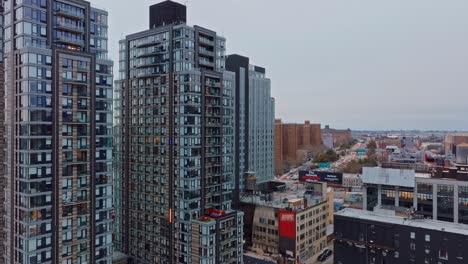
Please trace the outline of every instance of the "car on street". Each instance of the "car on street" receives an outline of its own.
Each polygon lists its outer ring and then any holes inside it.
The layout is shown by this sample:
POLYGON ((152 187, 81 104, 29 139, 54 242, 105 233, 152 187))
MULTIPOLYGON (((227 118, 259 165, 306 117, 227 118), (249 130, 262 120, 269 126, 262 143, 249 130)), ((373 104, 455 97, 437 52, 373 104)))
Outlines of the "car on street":
POLYGON ((327 249, 319 255, 317 259, 320 262, 324 262, 326 260, 332 255, 333 251, 331 249, 327 249))

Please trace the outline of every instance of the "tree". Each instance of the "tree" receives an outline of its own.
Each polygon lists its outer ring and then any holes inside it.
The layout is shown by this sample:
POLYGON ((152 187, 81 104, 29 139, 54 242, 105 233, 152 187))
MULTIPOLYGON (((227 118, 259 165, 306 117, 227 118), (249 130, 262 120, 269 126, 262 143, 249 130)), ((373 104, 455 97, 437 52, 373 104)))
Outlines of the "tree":
POLYGON ((351 149, 356 143, 357 145, 358 140, 357 139, 353 139, 349 141, 349 142, 341 144, 339 147, 339 149, 344 150, 351 149))
POLYGON ((338 160, 339 159, 339 155, 332 149, 330 149, 316 156, 314 160, 315 163, 323 163, 334 162, 338 160))
POLYGON ((370 158, 374 158, 376 154, 377 145, 375 141, 373 140, 371 140, 367 145, 367 156, 370 158))
POLYGON ((374 151, 377 147, 377 145, 375 141, 373 140, 372 140, 367 144, 367 148, 370 149, 374 149, 374 151))
POLYGON ((362 173, 362 168, 365 167, 374 167, 378 166, 378 161, 374 158, 365 158, 367 159, 358 160, 354 160, 348 163, 344 169, 343 167, 343 172, 346 173, 354 173, 354 174, 358 173, 362 173))

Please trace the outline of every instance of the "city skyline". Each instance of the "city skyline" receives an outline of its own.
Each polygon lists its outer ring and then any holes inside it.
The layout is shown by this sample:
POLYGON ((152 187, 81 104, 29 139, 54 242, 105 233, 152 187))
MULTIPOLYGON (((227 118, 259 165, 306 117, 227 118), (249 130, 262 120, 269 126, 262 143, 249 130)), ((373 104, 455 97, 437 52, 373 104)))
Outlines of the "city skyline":
POLYGON ((388 3, 363 0, 353 3, 338 1, 196 0, 141 0, 130 3, 118 0, 0 0, 0 107, 0 149, 0 263, 41 264, 180 264, 321 263, 325 264, 392 263, 462 264, 468 259, 464 245, 468 240, 468 131, 465 115, 468 77, 468 34, 467 4, 459 0, 447 4, 397 0, 388 3))
MULTIPOLYGON (((380 3, 364 0, 358 4, 354 3, 321 1, 297 1, 294 6, 263 0, 250 2, 201 0, 187 2, 190 12, 187 23, 211 27, 225 37, 233 40, 227 45, 227 54, 243 54, 256 57, 253 63, 267 67, 272 81, 272 96, 276 98, 277 117, 287 122, 299 122, 310 118, 313 123, 329 124, 333 127, 357 130, 417 129, 426 130, 468 130, 467 118, 459 114, 468 110, 462 99, 468 97, 468 92, 460 87, 468 83, 468 54, 463 47, 468 46, 468 39, 461 37, 467 33, 468 21, 463 17, 468 5, 462 1, 452 1, 448 3, 427 3, 423 1, 380 3), (230 12, 216 12, 208 17, 202 11, 209 7, 230 12), (297 45, 290 44, 295 40, 278 33, 287 31, 289 36, 299 36, 297 45), (267 12, 259 16, 257 11, 268 5, 267 12)), ((146 7, 159 1, 148 0, 132 3, 132 12, 128 12, 127 3, 105 0, 92 0, 96 5, 105 8, 114 15, 110 17, 111 30, 110 35, 110 55, 116 60, 118 40, 125 35, 145 28, 148 15, 146 7)))

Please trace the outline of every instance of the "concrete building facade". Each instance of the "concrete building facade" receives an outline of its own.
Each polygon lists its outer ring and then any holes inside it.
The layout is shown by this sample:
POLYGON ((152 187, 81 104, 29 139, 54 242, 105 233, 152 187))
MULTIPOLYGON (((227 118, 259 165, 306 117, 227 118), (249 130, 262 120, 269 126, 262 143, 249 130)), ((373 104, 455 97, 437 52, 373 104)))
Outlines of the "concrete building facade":
POLYGON ((112 127, 113 65, 107 55, 108 12, 91 7, 90 2, 79 0, 42 0, 38 1, 4 1, 5 104, 5 150, 4 171, 5 175, 4 204, 4 263, 112 263, 113 194, 112 181, 112 127))

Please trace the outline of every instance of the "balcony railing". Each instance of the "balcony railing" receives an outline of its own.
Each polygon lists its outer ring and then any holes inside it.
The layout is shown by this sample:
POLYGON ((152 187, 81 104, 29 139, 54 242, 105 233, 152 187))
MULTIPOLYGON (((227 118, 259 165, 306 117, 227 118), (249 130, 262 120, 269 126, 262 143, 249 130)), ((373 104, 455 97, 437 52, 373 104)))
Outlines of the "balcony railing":
POLYGON ((58 28, 73 32, 78 33, 84 33, 85 29, 84 26, 74 24, 70 23, 62 22, 57 22, 57 26, 58 28))
POLYGON ((82 10, 83 12, 69 8, 63 7, 59 7, 55 10, 57 14, 60 14, 67 17, 82 19, 85 17, 84 10, 82 10))

